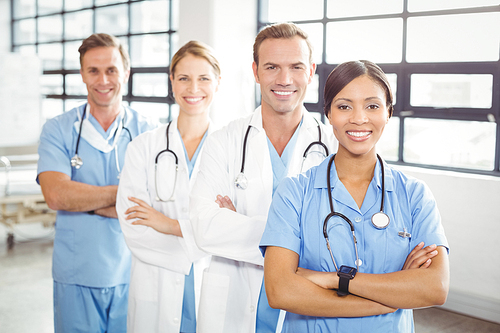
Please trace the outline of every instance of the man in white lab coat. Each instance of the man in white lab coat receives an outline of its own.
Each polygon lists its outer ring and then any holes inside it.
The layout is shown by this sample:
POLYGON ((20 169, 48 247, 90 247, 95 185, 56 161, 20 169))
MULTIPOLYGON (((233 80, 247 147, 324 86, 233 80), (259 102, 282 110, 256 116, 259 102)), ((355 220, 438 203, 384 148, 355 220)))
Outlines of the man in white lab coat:
POLYGON ((196 242, 201 249, 213 255, 211 266, 204 272, 198 319, 198 333, 275 332, 278 325, 279 310, 271 309, 268 304, 263 285, 263 259, 259 247, 273 193, 281 180, 288 175, 294 175, 320 163, 336 146, 331 129, 318 122, 305 108, 303 104, 307 87, 313 77, 316 67, 312 61, 311 46, 306 34, 294 24, 282 23, 267 27, 258 34, 255 41, 253 70, 255 78, 261 89, 261 106, 250 116, 234 121, 208 138, 202 155, 199 174, 191 194, 190 213, 196 242))

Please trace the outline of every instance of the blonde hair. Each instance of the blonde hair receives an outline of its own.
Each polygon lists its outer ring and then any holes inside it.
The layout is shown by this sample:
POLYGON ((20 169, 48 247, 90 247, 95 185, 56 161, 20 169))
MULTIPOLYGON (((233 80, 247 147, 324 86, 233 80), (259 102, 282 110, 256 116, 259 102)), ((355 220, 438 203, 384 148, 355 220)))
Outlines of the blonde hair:
POLYGON ((174 77, 176 67, 181 59, 190 54, 197 57, 200 57, 208 61, 212 67, 217 77, 221 72, 219 63, 217 59, 215 58, 213 49, 207 45, 201 42, 197 41, 189 41, 176 52, 173 57, 170 64, 170 74, 174 77))

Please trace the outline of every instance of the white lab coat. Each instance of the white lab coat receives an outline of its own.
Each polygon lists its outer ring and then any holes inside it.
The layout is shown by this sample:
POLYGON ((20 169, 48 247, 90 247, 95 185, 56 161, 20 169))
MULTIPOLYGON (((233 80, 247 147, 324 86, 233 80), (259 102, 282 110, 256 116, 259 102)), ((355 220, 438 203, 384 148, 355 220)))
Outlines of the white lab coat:
MULTIPOLYGON (((198 320, 198 333, 255 333, 257 305, 263 277, 263 257, 259 249, 259 243, 265 227, 273 189, 273 174, 266 134, 263 128, 261 111, 259 107, 251 116, 234 121, 224 128, 213 133, 205 145, 197 180, 191 192, 190 212, 196 241, 199 247, 213 256, 210 266, 204 273, 203 278, 198 320), (249 133, 246 149, 245 174, 248 180, 248 188, 244 190, 235 188, 234 179, 240 172, 242 159, 243 141, 249 123, 253 127, 249 133), (217 194, 228 195, 235 205, 237 213, 227 209, 221 209, 215 202, 217 194)), ((301 168, 303 152, 310 143, 318 140, 318 126, 312 115, 304 109, 304 117, 289 166, 288 175, 298 174, 301 168)), ((320 122, 323 143, 328 147, 330 154, 336 150, 336 143, 330 126, 326 126, 320 122)), ((318 154, 313 154, 308 160, 309 167, 320 163, 324 159, 318 154)))
MULTIPOLYGON (((194 262, 196 304, 199 304, 202 272, 208 265, 210 257, 196 246, 189 217, 189 193, 198 173, 200 157, 196 163, 190 180, 182 141, 177 129, 177 121, 173 120, 169 130, 169 148, 177 154, 179 167, 175 192, 175 202, 156 202, 155 181, 155 159, 158 153, 166 148, 166 125, 140 135, 129 144, 118 190, 116 206, 120 223, 126 242, 132 253, 132 261, 127 324, 128 332, 180 332, 185 275, 189 274, 191 264, 194 262), (135 204, 127 199, 132 196, 142 200, 169 217, 178 220, 184 237, 162 234, 149 227, 131 224, 132 220, 125 220, 125 211, 135 204)), ((158 180, 160 195, 163 199, 169 198, 173 188, 174 168, 175 163, 171 154, 163 153, 158 160, 158 180)))

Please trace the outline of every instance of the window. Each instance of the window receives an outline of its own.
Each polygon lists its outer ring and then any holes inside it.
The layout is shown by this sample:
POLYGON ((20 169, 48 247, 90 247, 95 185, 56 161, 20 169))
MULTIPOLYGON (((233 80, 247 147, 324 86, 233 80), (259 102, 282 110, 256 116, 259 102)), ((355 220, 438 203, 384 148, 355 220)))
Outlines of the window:
POLYGON ((124 87, 124 101, 143 114, 165 122, 171 119, 177 111, 169 88, 168 69, 173 50, 177 49, 177 28, 172 16, 173 9, 178 7, 175 0, 65 0, 14 0, 12 14, 12 51, 27 54, 37 54, 42 61, 43 73, 41 80, 43 98, 42 105, 42 115, 45 120, 72 108, 85 101, 87 92, 79 73, 80 66, 78 49, 83 39, 96 32, 104 32, 117 36, 128 50, 131 60, 131 74, 128 86, 124 87))
POLYGON ((351 60, 367 59, 377 63, 387 73, 395 99, 395 111, 378 145, 378 152, 387 160, 393 163, 495 175, 500 176, 500 88, 500 6, 497 0, 391 0, 375 2, 370 0, 313 0, 308 2, 297 0, 258 0, 258 25, 259 29, 270 23, 286 21, 293 21, 304 29, 309 35, 314 48, 313 58, 317 65, 315 81, 309 88, 306 103, 307 110, 323 113, 323 88, 328 74, 340 63, 351 60))

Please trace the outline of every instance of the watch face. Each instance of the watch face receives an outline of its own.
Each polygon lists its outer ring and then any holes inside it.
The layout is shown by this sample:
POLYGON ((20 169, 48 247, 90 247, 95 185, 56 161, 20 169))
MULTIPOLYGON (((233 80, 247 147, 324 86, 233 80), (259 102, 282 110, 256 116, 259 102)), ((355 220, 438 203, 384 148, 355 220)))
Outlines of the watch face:
POLYGON ((355 274, 356 270, 355 268, 347 266, 341 266, 339 270, 339 273, 351 275, 351 276, 355 274))

